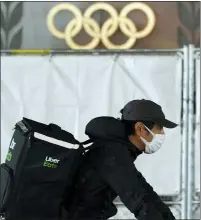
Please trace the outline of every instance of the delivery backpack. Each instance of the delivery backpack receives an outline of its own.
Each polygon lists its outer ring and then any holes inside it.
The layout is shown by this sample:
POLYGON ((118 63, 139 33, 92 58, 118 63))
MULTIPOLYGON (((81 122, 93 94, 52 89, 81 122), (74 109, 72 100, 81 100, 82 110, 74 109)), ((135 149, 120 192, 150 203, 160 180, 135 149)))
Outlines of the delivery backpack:
POLYGON ((72 190, 78 168, 82 160, 84 154, 87 148, 82 147, 85 144, 89 144, 91 140, 81 143, 76 140, 73 135, 68 132, 63 130, 58 126, 54 124, 47 125, 25 118, 15 125, 15 129, 9 148, 5 163, 1 164, 1 176, 0 181, 1 185, 0 202, 0 214, 2 219, 9 220, 58 220, 65 217, 67 214, 63 207, 63 201, 70 198, 69 196, 72 190))

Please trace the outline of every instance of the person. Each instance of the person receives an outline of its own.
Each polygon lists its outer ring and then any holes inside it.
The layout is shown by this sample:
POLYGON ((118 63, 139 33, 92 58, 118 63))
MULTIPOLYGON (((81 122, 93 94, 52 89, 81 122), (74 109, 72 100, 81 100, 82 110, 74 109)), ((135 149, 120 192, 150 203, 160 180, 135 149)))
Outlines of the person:
POLYGON ((113 202, 118 195, 123 203, 138 220, 173 220, 175 218, 167 205, 163 203, 160 198, 143 176, 137 169, 134 163, 137 157, 143 153, 150 154, 154 153, 159 150, 163 143, 165 138, 163 127, 170 128, 174 128, 178 125, 166 119, 161 107, 152 101, 148 100, 133 100, 126 105, 121 111, 122 115, 121 119, 117 119, 112 117, 98 117, 89 122, 85 132, 93 142, 93 148, 86 153, 82 164, 78 173, 73 196, 66 206, 68 213, 69 219, 81 219, 91 220, 99 219, 104 220, 116 215, 117 209, 113 202))

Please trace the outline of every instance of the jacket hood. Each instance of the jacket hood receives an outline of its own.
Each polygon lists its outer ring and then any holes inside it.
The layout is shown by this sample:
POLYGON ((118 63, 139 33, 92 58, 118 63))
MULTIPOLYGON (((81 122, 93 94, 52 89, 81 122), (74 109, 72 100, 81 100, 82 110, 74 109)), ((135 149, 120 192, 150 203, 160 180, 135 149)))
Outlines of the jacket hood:
POLYGON ((85 134, 89 136, 92 139, 113 139, 126 140, 126 138, 125 131, 123 123, 119 120, 112 117, 99 117, 92 120, 88 123, 86 127, 85 134))
POLYGON ((97 140, 113 140, 123 142, 123 143, 128 145, 129 150, 131 150, 135 158, 135 160, 137 156, 142 153, 138 148, 129 142, 128 137, 126 136, 124 124, 118 119, 111 117, 105 116, 103 117, 99 117, 95 118, 88 123, 86 127, 85 134, 89 136, 89 137, 92 141, 97 140))

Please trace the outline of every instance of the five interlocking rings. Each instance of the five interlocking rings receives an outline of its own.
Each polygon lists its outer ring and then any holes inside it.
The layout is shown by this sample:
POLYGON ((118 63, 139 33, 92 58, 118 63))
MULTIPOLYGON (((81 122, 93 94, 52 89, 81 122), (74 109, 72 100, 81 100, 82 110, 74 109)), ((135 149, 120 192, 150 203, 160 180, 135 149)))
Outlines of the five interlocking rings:
POLYGON ((155 15, 151 8, 147 4, 140 2, 133 2, 127 5, 123 8, 119 14, 117 12, 110 4, 103 2, 92 4, 84 13, 83 16, 80 10, 74 5, 70 3, 62 3, 55 6, 49 11, 47 18, 47 24, 48 28, 52 35, 60 39, 65 39, 68 46, 72 49, 92 49, 96 48, 101 41, 107 49, 130 49, 135 43, 137 39, 143 38, 147 36, 151 33, 154 28, 156 19, 155 20, 155 15), (55 27, 54 22, 54 18, 58 12, 63 10, 67 10, 73 13, 75 17, 67 24, 64 31, 60 31, 55 27), (142 30, 138 31, 135 25, 131 19, 126 16, 133 10, 140 10, 144 12, 147 18, 147 23, 146 27, 142 30), (73 38, 80 32, 83 27, 85 31, 92 38, 91 42, 85 45, 80 45, 75 42, 73 38), (109 13, 110 18, 105 21, 102 27, 91 17, 97 10, 103 10, 109 13), (120 28, 121 32, 127 36, 128 40, 123 44, 117 45, 112 43, 109 38, 119 29, 120 28))

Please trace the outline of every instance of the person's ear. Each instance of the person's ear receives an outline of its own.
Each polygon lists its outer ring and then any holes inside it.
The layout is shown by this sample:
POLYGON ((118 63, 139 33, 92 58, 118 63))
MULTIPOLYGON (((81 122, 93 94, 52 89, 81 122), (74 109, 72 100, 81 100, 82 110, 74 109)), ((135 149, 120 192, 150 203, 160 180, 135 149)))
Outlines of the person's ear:
POLYGON ((137 122, 134 127, 135 127, 134 130, 135 128, 135 132, 138 136, 142 136, 144 130, 144 126, 143 123, 139 122, 137 122))

